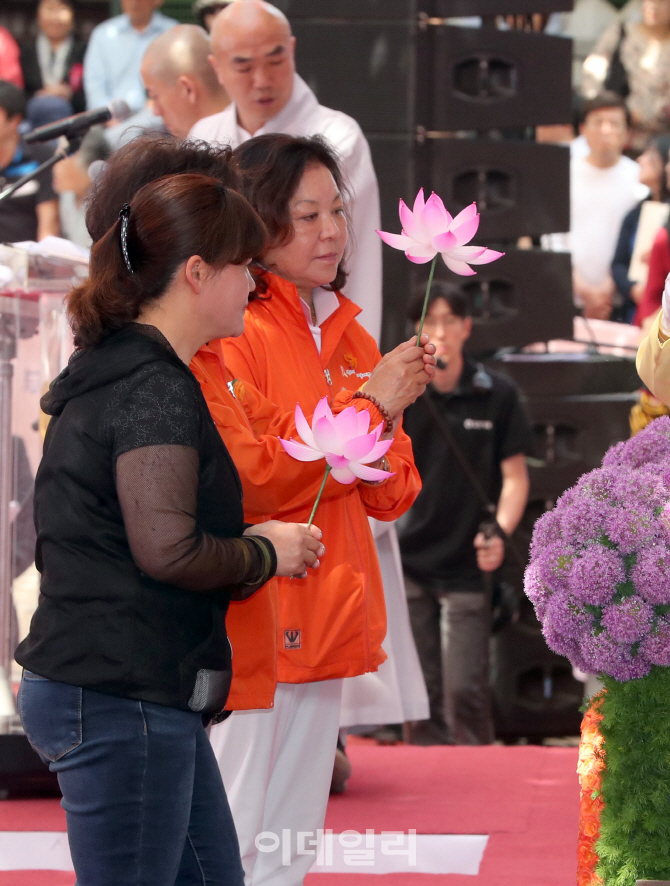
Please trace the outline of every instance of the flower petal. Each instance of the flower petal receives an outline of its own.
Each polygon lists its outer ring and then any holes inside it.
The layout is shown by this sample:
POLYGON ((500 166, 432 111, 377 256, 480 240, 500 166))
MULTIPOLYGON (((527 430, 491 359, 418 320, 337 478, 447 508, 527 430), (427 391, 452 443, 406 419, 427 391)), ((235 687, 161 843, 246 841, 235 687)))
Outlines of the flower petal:
POLYGON ((365 458, 359 459, 357 461, 364 464, 369 464, 382 458, 386 453, 390 447, 393 441, 391 440, 384 440, 386 441, 377 442, 376 444, 365 458))
POLYGON ((296 404, 295 417, 295 423, 297 432, 305 444, 313 449, 317 449, 311 429, 305 417, 299 404, 296 404))
POLYGON ((352 483, 356 480, 356 475, 348 468, 332 468, 330 474, 330 476, 337 482, 344 485, 348 485, 352 483))
POLYGON ((425 200, 423 188, 420 188, 416 196, 413 207, 413 215, 420 216, 424 208, 425 204, 425 200))
POLYGON ((413 246, 410 252, 409 250, 405 253, 407 258, 414 263, 421 264, 429 262, 434 258, 438 251, 438 250, 431 247, 425 247, 413 246))
POLYGON ((279 438, 279 441, 286 452, 292 457, 297 460, 307 462, 314 461, 323 458, 323 453, 317 450, 291 440, 289 441, 279 438))
POLYGON ((393 248, 404 251, 413 246, 415 241, 411 238, 402 234, 395 234, 377 230, 377 233, 383 241, 393 248))
POLYGON ((318 449, 325 454, 329 454, 342 455, 342 450, 339 435, 332 419, 324 416, 313 422, 313 432, 315 441, 318 449))
POLYGON ((489 249, 485 249, 484 253, 475 259, 469 259, 467 260, 474 264, 486 264, 494 261, 505 255, 505 253, 489 249))
POLYGON ((360 479, 374 482, 385 479, 388 477, 393 476, 393 472, 388 472, 378 469, 372 468, 368 466, 355 463, 350 463, 350 471, 360 479))
POLYGON ((346 441, 343 446, 343 453, 348 459, 357 461, 365 459, 374 448, 377 441, 374 433, 353 438, 346 441))
POLYGON ((442 251, 454 260, 463 261, 470 263, 475 261, 479 257, 483 256, 486 251, 486 247, 470 246, 457 246, 448 250, 442 251))
POLYGON ((453 220, 450 226, 449 225, 450 230, 454 230, 477 215, 477 206, 475 202, 473 202, 459 213, 453 220))
POLYGON ((313 429, 315 424, 321 417, 328 417, 332 422, 333 416, 328 401, 328 397, 323 397, 317 404, 312 417, 312 427, 313 429))
POLYGON ((402 199, 400 200, 399 211, 400 219, 402 224, 403 234, 420 244, 426 244, 430 238, 420 221, 420 216, 414 216, 402 199))
POLYGON ((364 435, 368 433, 371 418, 370 413, 368 409, 363 409, 357 412, 358 432, 359 435, 364 435))
POLYGON ((462 245, 470 241, 475 235, 478 229, 480 221, 480 217, 478 214, 467 220, 456 228, 453 224, 450 227, 450 232, 453 233, 456 238, 458 245, 462 245))
POLYGON ((345 442, 350 439, 358 436, 358 415, 354 406, 350 406, 343 410, 338 414, 334 416, 334 423, 341 441, 345 442))
POLYGON ((326 461, 328 465, 332 468, 341 469, 348 468, 349 464, 349 459, 343 455, 338 455, 328 454, 326 457, 326 461))
POLYGON ((466 262, 455 260, 450 258, 449 253, 443 253, 442 257, 447 267, 455 273, 462 276, 471 276, 477 274, 466 262))
POLYGON ((448 229, 452 221, 452 217, 447 211, 441 198, 437 194, 432 193, 428 200, 420 217, 423 227, 429 232, 431 239, 448 229))
POLYGON ((455 235, 451 231, 446 231, 432 238, 431 244, 440 252, 444 252, 458 245, 455 235))

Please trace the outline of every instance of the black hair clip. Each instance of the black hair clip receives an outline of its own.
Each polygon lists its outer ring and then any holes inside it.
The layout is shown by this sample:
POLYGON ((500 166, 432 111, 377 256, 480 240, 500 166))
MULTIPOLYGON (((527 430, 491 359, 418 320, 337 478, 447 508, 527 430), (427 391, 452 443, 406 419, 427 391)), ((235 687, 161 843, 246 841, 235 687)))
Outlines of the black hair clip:
POLYGON ((128 225, 131 208, 129 204, 125 203, 119 213, 119 218, 121 221, 121 246, 124 259, 127 269, 132 275, 134 272, 131 265, 128 252, 128 245, 127 241, 128 237, 128 225))

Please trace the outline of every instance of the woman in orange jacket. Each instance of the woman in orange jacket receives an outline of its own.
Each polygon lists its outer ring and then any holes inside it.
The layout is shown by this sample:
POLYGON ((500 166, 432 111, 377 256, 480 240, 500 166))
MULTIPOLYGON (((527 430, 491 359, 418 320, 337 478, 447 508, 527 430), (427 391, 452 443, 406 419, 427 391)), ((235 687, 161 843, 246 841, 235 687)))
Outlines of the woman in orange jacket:
MULTIPOLYGON (((243 337, 209 344, 208 351, 219 355, 236 382, 232 387, 244 407, 248 382, 280 410, 292 413, 297 402, 309 417, 323 396, 337 409, 349 405, 370 409, 373 426, 384 421, 385 435, 394 437, 384 465, 393 475, 380 483, 341 485, 329 476, 317 514, 326 550, 317 577, 279 581, 279 633, 278 684, 273 711, 237 713, 211 733, 237 827, 248 884, 279 883, 298 886, 314 859, 314 841, 324 818, 338 726, 342 678, 376 670, 386 657, 381 646, 387 628, 379 567, 367 517, 393 521, 409 508, 421 488, 408 439, 400 428, 402 412, 423 391, 431 374, 432 358, 408 341, 382 360, 374 342, 355 319, 360 310, 339 291, 346 278, 341 263, 346 241, 346 223, 341 175, 333 153, 321 140, 272 135, 252 139, 234 152, 244 193, 265 221, 270 234, 270 246, 259 259, 261 295, 249 305, 243 337)), ((245 513, 251 521, 265 516, 307 521, 323 473, 323 462, 302 465, 293 495, 253 514, 245 485, 245 513)), ((196 371, 216 421, 216 410, 207 391, 216 387, 212 362, 206 379, 200 365, 196 371)), ((294 471, 288 455, 277 455, 275 471, 294 471)), ((239 462, 245 478, 255 476, 239 462)))
MULTIPOLYGON (((298 436, 294 419, 294 404, 288 409, 281 409, 265 397, 249 383, 234 383, 222 362, 219 348, 204 346, 189 366, 199 380, 215 423, 235 461, 242 468, 245 512, 248 520, 259 524, 286 505, 289 509, 301 508, 308 514, 322 479, 322 463, 299 463, 286 455, 278 439, 298 436)), ((116 151, 96 180, 91 211, 87 213, 87 226, 94 242, 101 238, 117 220, 119 210, 142 186, 165 175, 198 172, 218 178, 226 187, 238 188, 237 175, 230 165, 231 149, 174 140, 154 133, 136 138, 116 151)), ((227 629, 233 649, 233 680, 226 708, 231 711, 272 707, 277 679, 278 593, 274 579, 244 603, 232 603, 227 616, 227 629)), ((405 344, 384 359, 392 371, 386 373, 386 384, 395 385, 404 361, 405 344)), ((331 405, 336 413, 351 403, 351 393, 345 390, 334 395, 331 405)), ((375 372, 377 386, 384 383, 384 370, 380 366, 375 372)), ((361 400, 354 400, 357 410, 371 405, 361 400)))

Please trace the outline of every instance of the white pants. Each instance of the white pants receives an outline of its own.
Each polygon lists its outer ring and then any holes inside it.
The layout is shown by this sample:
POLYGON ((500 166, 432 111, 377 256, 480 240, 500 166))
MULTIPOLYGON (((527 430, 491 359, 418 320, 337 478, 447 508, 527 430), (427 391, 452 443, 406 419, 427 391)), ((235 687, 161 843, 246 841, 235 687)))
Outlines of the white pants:
POLYGON ((278 683, 273 710, 234 712, 229 719, 212 728, 210 738, 218 761, 237 831, 245 874, 245 886, 302 886, 303 879, 315 860, 315 854, 298 854, 298 832, 303 832, 302 847, 309 849, 324 821, 333 769, 340 714, 342 679, 300 684, 278 683), (265 849, 276 846, 273 851, 259 851, 256 837, 265 834, 258 842, 265 849))

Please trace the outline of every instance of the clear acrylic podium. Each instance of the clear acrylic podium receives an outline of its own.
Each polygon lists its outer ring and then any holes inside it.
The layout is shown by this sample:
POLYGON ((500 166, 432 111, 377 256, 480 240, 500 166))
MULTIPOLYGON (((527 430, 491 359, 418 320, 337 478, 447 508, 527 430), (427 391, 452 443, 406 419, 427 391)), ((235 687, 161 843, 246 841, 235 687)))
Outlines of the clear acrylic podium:
MULTIPOLYGON (((0 738, 19 737, 21 729, 14 707, 12 688, 12 665, 15 646, 26 630, 31 608, 36 603, 37 577, 34 566, 34 530, 32 516, 34 478, 41 455, 45 417, 40 414, 39 400, 51 381, 64 367, 73 349, 71 334, 65 317, 64 297, 74 284, 88 275, 87 260, 53 255, 41 255, 28 248, 0 245, 0 738), (17 587, 24 587, 22 594, 15 594, 17 587)), ((6 746, 0 756, 5 757, 6 746)))

